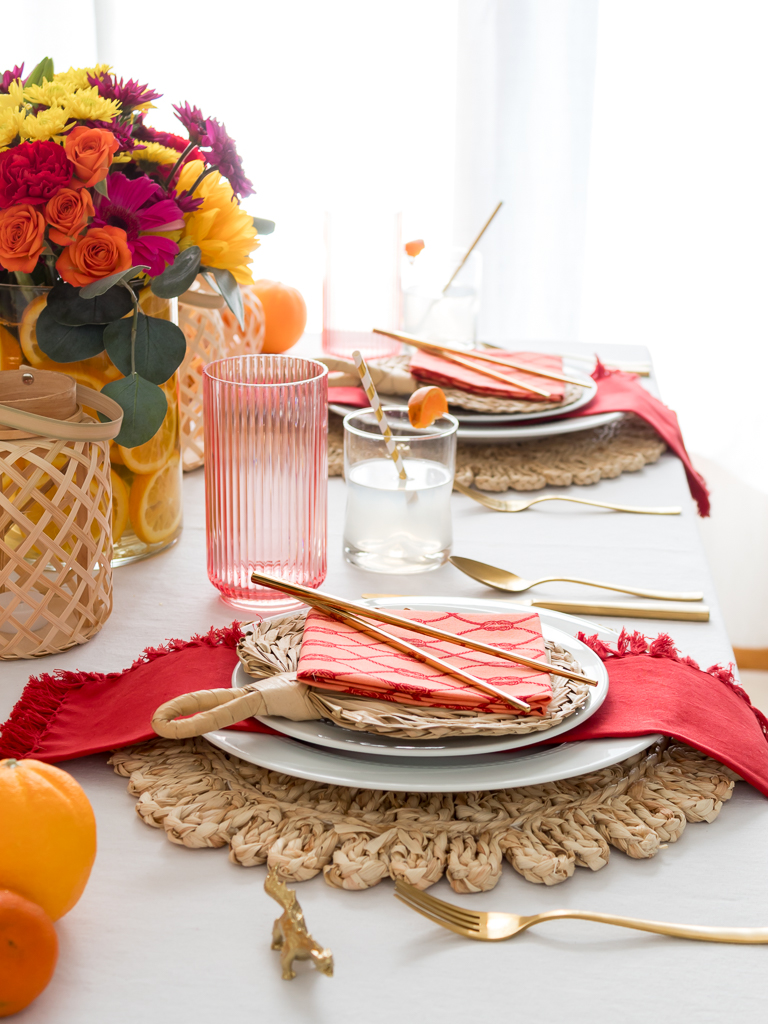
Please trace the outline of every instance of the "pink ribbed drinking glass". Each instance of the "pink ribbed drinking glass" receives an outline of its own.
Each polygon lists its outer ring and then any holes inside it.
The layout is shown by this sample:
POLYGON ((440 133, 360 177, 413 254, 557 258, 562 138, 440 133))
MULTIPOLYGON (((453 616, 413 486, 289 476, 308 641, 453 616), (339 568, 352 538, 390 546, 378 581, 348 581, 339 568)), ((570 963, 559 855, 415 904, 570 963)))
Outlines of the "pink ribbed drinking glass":
POLYGON ((327 368, 309 359, 277 355, 246 355, 216 360, 203 368, 207 560, 209 579, 229 604, 260 613, 279 612, 298 606, 297 602, 276 591, 251 584, 250 575, 255 570, 311 587, 320 586, 327 572, 327 368))

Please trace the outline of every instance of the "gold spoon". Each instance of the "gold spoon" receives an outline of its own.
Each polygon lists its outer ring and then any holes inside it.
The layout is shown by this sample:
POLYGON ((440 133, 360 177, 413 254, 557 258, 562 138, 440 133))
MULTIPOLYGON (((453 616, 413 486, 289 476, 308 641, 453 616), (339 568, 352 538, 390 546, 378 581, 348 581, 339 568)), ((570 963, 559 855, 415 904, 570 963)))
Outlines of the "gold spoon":
POLYGON ((542 583, 560 581, 581 584, 630 594, 644 598, 677 601, 703 601, 703 594, 699 592, 668 592, 618 586, 603 582, 570 577, 546 577, 534 580, 527 580, 505 570, 477 561, 457 556, 451 556, 450 561, 454 566, 472 578, 498 590, 513 593, 522 593, 542 583))
POLYGON ((482 505, 494 510, 504 512, 521 512, 540 502, 560 500, 602 508, 620 512, 659 515, 679 515, 683 510, 679 507, 657 507, 627 506, 596 501, 584 498, 577 498, 558 494, 537 496, 526 500, 512 500, 495 498, 454 480, 453 488, 482 505))

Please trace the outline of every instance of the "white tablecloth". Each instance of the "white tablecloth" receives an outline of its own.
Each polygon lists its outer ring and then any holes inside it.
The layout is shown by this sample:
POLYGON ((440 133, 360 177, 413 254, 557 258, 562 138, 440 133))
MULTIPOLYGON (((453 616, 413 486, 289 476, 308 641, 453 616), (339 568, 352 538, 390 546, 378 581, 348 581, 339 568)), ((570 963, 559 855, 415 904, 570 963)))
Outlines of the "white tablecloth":
MULTIPOLYGON (((472 943, 432 925, 395 901, 389 880, 361 894, 332 890, 319 877, 298 887, 311 932, 333 950, 337 969, 333 980, 308 970, 291 983, 281 981, 277 954, 269 950, 271 924, 280 909, 263 891, 264 871, 230 865, 225 851, 194 851, 173 845, 137 818, 123 779, 113 774, 103 754, 63 764, 85 787, 98 819, 99 854, 85 895, 58 926, 62 954, 51 986, 17 1020, 30 1024, 175 1024, 222 1020, 345 1024, 353 1022, 511 1020, 590 1022, 645 1022, 655 1018, 720 1022, 765 1020, 768 949, 678 941, 582 922, 554 922, 503 944, 472 943)), ((669 453, 654 466, 588 488, 589 496, 623 503, 684 505, 683 517, 628 516, 555 503, 517 515, 496 514, 454 494, 454 552, 508 567, 522 575, 576 574, 658 588, 704 590, 713 612, 710 624, 626 621, 648 633, 669 630, 682 650, 707 665, 731 660, 682 467, 669 453)), ((444 880, 431 891, 479 909, 503 909, 524 914, 565 906, 674 921, 730 925, 768 925, 768 892, 764 883, 768 842, 768 801, 744 783, 715 823, 689 825, 680 840, 650 861, 634 861, 613 850, 609 865, 595 874, 579 867, 572 879, 553 889, 529 884, 507 866, 493 892, 458 898, 444 880)), ((127 666, 142 648, 241 618, 220 601, 206 578, 202 471, 185 478, 185 528, 179 545, 158 557, 116 570, 113 618, 90 644, 38 662, 0 662, 0 721, 6 717, 30 673, 62 668, 116 671, 127 666)), ((419 577, 370 575, 346 565, 341 555, 344 483, 330 481, 328 590, 353 598, 365 592, 499 597, 448 566, 419 577)), ((550 584, 538 594, 601 597, 574 586, 550 584)), ((644 349, 605 347, 603 357, 648 358, 644 349)))

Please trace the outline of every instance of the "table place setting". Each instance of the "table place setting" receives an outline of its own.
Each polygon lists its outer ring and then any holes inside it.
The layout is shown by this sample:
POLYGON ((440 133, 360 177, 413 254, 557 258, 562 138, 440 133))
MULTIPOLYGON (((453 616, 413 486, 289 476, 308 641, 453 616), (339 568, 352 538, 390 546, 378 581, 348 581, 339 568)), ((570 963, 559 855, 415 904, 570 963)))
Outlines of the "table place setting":
MULTIPOLYGON (((708 485, 690 462, 676 414, 655 395, 649 359, 575 345, 479 342, 480 243, 503 205, 498 203, 469 247, 430 249, 421 238, 402 245, 402 217, 379 209, 367 226, 380 242, 367 296, 345 308, 339 296, 354 292, 356 212, 326 212, 322 341, 293 351, 307 323, 307 305, 295 287, 251 276, 251 254, 276 225, 239 204, 255 192, 225 127, 188 103, 173 108, 186 138, 144 124, 159 94, 100 65, 56 74, 47 57, 27 77, 20 66, 0 76, 0 548, 0 657, 8 716, 0 726, 0 817, 11 841, 0 843, 0 1018, 23 1010, 47 988, 76 978, 78 992, 131 972, 109 960, 122 941, 156 954, 159 929, 123 924, 90 955, 98 979, 71 969, 83 904, 62 930, 56 923, 100 885, 87 910, 97 918, 120 904, 174 923, 179 943, 193 936, 208 957, 221 950, 235 977, 232 913, 248 918, 236 954, 300 992, 316 973, 350 978, 363 946, 340 890, 354 892, 406 933, 420 916, 453 935, 425 943, 427 988, 467 941, 501 942, 546 922, 571 919, 708 942, 767 944, 768 928, 666 923, 627 913, 552 909, 546 893, 626 859, 591 896, 616 896, 620 877, 637 877, 636 902, 713 843, 708 829, 735 794, 741 817, 768 793, 768 721, 739 683, 693 531, 694 515, 709 516, 708 485), (320 876, 337 901, 332 915, 310 914, 335 951, 312 938, 294 887, 320 876), (520 914, 481 907, 483 892, 528 894, 526 883, 544 886, 540 913, 520 914), (161 831, 175 849, 130 823, 131 803, 114 791, 114 774, 125 780, 140 822, 161 831), (177 892, 155 883, 165 869, 184 879, 177 892), (226 865, 267 870, 233 879, 226 865), (663 870, 653 873, 635 864, 660 856, 663 870), (691 824, 698 838, 669 853, 691 824), (282 907, 277 920, 262 912, 268 898, 282 907), (593 498, 556 489, 595 486, 593 498), (182 535, 184 492, 193 527, 182 535), (652 620, 659 626, 647 635, 634 620, 652 620), (28 660, 50 659, 30 675, 28 660)), ((739 816, 728 809, 718 832, 739 848, 739 816)), ((382 941, 389 974, 398 952, 382 941)), ((179 966, 169 942, 166 975, 179 966)))

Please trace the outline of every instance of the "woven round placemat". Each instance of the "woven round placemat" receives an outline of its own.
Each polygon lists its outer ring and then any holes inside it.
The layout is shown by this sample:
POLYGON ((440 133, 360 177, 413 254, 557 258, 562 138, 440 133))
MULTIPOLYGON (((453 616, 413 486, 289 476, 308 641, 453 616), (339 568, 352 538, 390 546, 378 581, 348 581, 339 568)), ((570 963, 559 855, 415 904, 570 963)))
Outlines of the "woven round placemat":
POLYGON ((311 782, 267 770, 224 753, 202 738, 180 741, 159 739, 114 753, 109 760, 118 774, 129 779, 128 792, 138 798, 136 809, 144 823, 164 831, 169 841, 191 848, 230 848, 229 860, 242 866, 274 865, 281 877, 294 883, 322 873, 329 886, 353 890, 367 889, 386 878, 403 878, 423 890, 445 875, 455 891, 465 893, 490 890, 498 883, 505 859, 526 881, 554 885, 571 877, 578 866, 598 871, 608 864, 611 846, 636 859, 652 858, 668 843, 678 841, 687 823, 714 821, 738 778, 718 762, 684 745, 666 740, 612 767, 558 782, 504 791, 455 794, 427 794, 372 791, 311 782))
MULTIPOLYGON (((501 441, 497 443, 477 444, 459 441, 457 448, 456 478, 462 483, 492 492, 540 490, 548 485, 562 486, 594 484, 603 478, 614 478, 625 472, 634 472, 657 460, 666 449, 665 443, 646 422, 629 413, 620 420, 605 426, 573 433, 522 441, 501 441)), ((329 417, 328 450, 328 469, 330 477, 343 475, 343 431, 341 418, 331 413, 329 417)))
MULTIPOLYGON (((583 707, 589 695, 589 686, 560 676, 552 675, 553 698, 542 716, 485 713, 471 710, 459 711, 423 706, 411 706, 358 695, 333 692, 314 687, 305 687, 307 698, 320 716, 344 728, 409 739, 436 739, 449 736, 470 735, 479 736, 520 735, 548 730, 583 707)), ((278 673, 296 673, 306 614, 302 612, 244 626, 244 635, 237 647, 237 653, 246 672, 256 680, 278 673)), ((550 662, 579 673, 582 668, 570 652, 550 641, 545 641, 550 662)))

